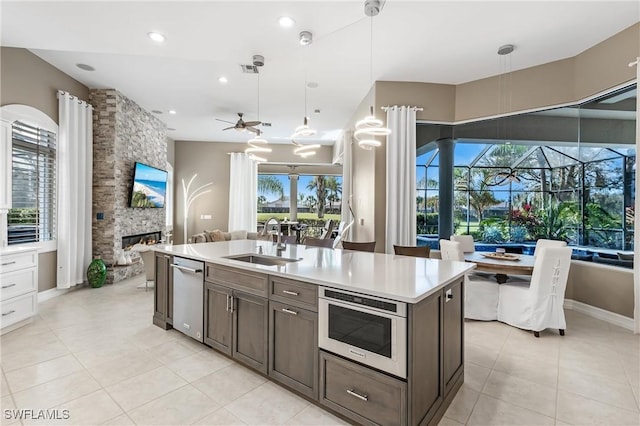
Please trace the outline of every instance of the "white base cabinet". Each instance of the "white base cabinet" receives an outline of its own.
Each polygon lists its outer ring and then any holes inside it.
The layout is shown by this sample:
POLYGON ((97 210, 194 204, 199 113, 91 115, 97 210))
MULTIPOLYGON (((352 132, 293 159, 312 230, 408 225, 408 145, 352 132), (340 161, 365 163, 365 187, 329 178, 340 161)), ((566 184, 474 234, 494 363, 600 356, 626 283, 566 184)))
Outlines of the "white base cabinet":
POLYGON ((37 312, 38 261, 37 248, 5 248, 0 253, 0 306, 1 314, 0 321, 1 335, 27 323, 37 312))

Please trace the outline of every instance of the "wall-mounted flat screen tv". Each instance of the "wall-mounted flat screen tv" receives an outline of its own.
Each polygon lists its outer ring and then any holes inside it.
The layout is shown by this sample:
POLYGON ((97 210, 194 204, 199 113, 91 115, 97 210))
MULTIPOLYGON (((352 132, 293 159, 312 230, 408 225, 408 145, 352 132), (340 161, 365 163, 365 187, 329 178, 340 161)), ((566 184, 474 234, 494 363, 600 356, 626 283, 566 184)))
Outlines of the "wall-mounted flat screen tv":
POLYGON ((131 201, 130 206, 136 208, 163 208, 165 204, 165 200, 167 183, 167 172, 136 161, 134 169, 133 185, 131 193, 131 201))

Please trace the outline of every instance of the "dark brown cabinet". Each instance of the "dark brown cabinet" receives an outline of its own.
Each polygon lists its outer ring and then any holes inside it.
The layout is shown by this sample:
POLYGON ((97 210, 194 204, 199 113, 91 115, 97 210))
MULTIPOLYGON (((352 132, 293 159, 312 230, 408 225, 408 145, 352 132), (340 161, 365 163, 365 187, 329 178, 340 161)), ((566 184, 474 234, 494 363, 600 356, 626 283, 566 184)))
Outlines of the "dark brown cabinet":
POLYGON ((269 376, 278 381, 314 399, 318 398, 318 314, 289 304, 270 301, 269 330, 269 376))
MULTIPOLYGON (((204 343, 261 372, 266 374, 268 369, 268 299, 241 291, 235 290, 233 283, 218 280, 212 272, 213 268, 207 267, 207 278, 210 280, 205 282, 204 308, 204 343)), ((230 268, 224 268, 226 274, 230 268)), ((266 290, 266 276, 265 279, 265 292, 266 290)))
POLYGON ((268 340, 268 300, 264 298, 233 290, 230 304, 233 317, 233 327, 232 356, 247 365, 267 374, 268 340))
POLYGON ((322 351, 320 355, 320 365, 322 378, 320 399, 323 404, 363 425, 407 425, 407 383, 365 367, 322 351))
POLYGON ((155 258, 155 279, 154 302, 154 310, 153 323, 158 326, 164 329, 172 328, 173 318, 173 280, 170 266, 172 262, 172 256, 160 253, 156 253, 155 258))
POLYGON ((232 355, 232 346, 233 326, 232 315, 230 311, 230 303, 233 291, 226 287, 207 282, 205 284, 204 307, 204 314, 205 318, 204 325, 204 343, 228 355, 232 355))
POLYGON ((463 341, 464 336, 463 331, 463 318, 462 301, 464 297, 463 292, 464 288, 461 280, 459 282, 451 284, 444 288, 443 319, 443 351, 446 355, 443 360, 443 367, 444 395, 445 397, 450 393, 462 372, 463 368, 463 350, 464 346, 463 341))

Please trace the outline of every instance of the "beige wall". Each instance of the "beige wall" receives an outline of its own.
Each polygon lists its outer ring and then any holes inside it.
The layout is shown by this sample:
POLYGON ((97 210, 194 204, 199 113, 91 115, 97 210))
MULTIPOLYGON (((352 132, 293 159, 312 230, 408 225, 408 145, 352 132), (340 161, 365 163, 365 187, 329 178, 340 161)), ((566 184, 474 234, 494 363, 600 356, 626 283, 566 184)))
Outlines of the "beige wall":
MULTIPOLYGON (((243 143, 231 143, 175 141, 175 161, 174 168, 175 190, 174 241, 177 245, 183 243, 183 222, 184 218, 182 180, 188 181, 196 172, 198 176, 191 187, 196 187, 212 181, 211 192, 196 199, 189 210, 188 235, 215 229, 228 230, 228 214, 230 169, 228 152, 243 152, 247 145, 243 143), (213 215, 211 220, 200 219, 200 215, 213 215)), ((301 162, 301 158, 293 154, 293 146, 289 144, 271 145, 273 152, 268 155, 270 161, 284 162, 293 164, 301 162)), ((330 163, 332 158, 332 146, 325 146, 313 158, 312 163, 330 163)), ((308 172, 304 170, 299 173, 308 172)))
POLYGON ((58 89, 64 90, 84 100, 88 99, 88 88, 82 84, 25 49, 2 47, 0 51, 0 105, 17 104, 26 104, 42 111, 58 123, 58 104, 56 93, 58 89))
POLYGON ((417 121, 426 120, 436 122, 452 122, 454 119, 456 104, 455 103, 456 86, 443 84, 408 82, 400 82, 378 81, 375 85, 376 116, 383 117, 387 116, 380 108, 384 106, 401 105, 420 106, 424 110, 415 112, 417 121))
POLYGON ((633 318, 634 303, 633 270, 624 268, 573 260, 570 269, 565 298, 570 299, 630 318, 633 318))
MULTIPOLYGON (((356 141, 351 137, 345 137, 345 149, 351 149, 352 169, 352 196, 351 203, 356 219, 351 232, 351 240, 361 242, 374 241, 376 226, 375 222, 376 202, 377 193, 375 183, 376 169, 375 158, 377 150, 381 149, 367 151, 359 148, 356 141)), ((347 129, 354 129, 357 121, 368 115, 370 106, 375 106, 375 93, 373 87, 360 104, 348 123, 347 129)), ((376 112, 376 116, 382 117, 381 112, 376 112)), ((347 130, 347 136, 353 133, 347 130)))
MULTIPOLYGON (((58 119, 58 104, 56 93, 58 89, 64 90, 84 100, 88 99, 88 88, 72 78, 25 49, 2 47, 0 51, 0 105, 17 104, 29 105, 44 112, 57 123, 58 119)), ((57 252, 49 252, 39 254, 39 268, 38 291, 45 291, 56 287, 57 271, 57 252)))

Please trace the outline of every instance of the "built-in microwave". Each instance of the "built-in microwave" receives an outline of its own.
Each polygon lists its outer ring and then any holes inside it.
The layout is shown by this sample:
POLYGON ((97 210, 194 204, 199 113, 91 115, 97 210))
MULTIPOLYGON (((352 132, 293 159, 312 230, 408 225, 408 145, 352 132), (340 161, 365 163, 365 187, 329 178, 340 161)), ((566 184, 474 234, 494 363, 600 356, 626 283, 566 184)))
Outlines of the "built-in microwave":
POLYGON ((407 378, 407 307, 406 303, 320 286, 319 307, 319 346, 323 349, 402 378, 407 378))

